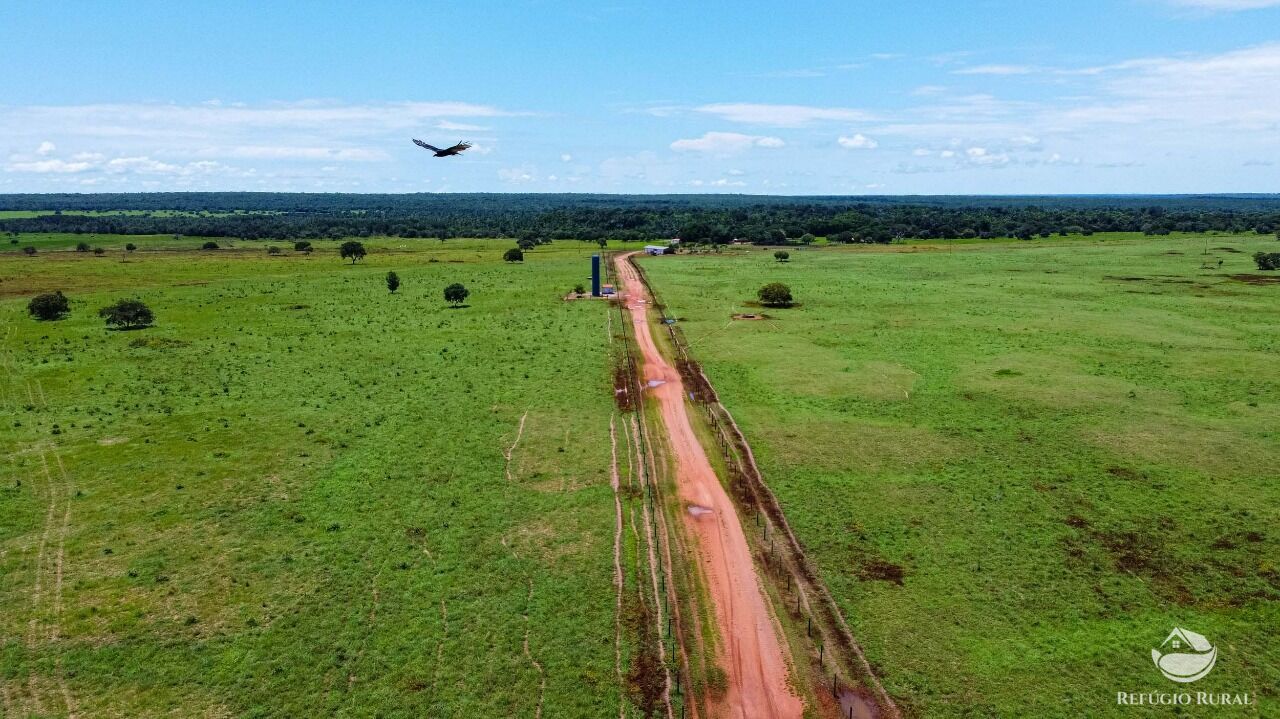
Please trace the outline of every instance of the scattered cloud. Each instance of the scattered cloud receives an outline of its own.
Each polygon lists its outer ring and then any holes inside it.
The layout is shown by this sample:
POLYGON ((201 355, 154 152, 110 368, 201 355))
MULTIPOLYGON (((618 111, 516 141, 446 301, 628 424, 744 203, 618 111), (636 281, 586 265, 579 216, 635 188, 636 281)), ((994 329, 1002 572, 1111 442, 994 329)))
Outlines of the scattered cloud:
POLYGON ((53 153, 56 149, 56 145, 49 141, 42 141, 36 151, 36 154, 42 156, 47 156, 53 153))
POLYGON ((58 159, 43 160, 22 162, 12 162, 5 166, 8 172, 24 172, 38 174, 71 174, 83 172, 92 169, 93 165, 88 162, 68 162, 58 159))
POLYGON ((784 146, 785 142, 780 138, 769 136, 764 136, 727 132, 708 132, 698 138, 680 139, 672 142, 670 146, 671 150, 719 154, 735 154, 754 147, 769 148, 776 148, 784 146))
POLYGON ((837 141, 840 146, 849 149, 875 149, 880 145, 876 140, 869 138, 859 133, 852 136, 840 136, 837 141))
POLYGON ((573 160, 573 155, 566 153, 560 155, 561 162, 569 162, 573 160))
POLYGON ((435 124, 436 129, 459 131, 486 131, 491 128, 484 126, 466 123, 461 123, 448 120, 441 120, 435 124))
POLYGON ((961 75, 981 75, 1002 76, 1025 75, 1040 71, 1037 67, 1025 65, 990 64, 963 68, 952 71, 952 74, 961 75))
POLYGON ((1175 6, 1217 12, 1227 12, 1276 7, 1280 7, 1280 0, 1170 0, 1175 6))
POLYGON ((537 180, 536 170, 531 166, 526 165, 518 167, 498 169, 498 176, 501 181, 514 184, 523 184, 533 182, 537 180))

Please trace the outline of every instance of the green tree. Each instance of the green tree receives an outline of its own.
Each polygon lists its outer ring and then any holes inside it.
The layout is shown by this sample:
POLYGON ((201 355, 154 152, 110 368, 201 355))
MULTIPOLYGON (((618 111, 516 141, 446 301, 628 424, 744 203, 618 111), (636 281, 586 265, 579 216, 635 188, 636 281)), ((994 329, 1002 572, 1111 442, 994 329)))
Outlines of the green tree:
POLYGON ((785 262, 789 261, 789 252, 781 250, 775 251, 773 255, 778 262, 785 262))
POLYGON ((517 247, 518 248, 511 248, 506 251, 503 256, 504 261, 509 263, 518 262, 523 262, 524 258, 524 254, 522 249, 517 247))
POLYGON ((358 261, 364 258, 367 254, 364 245, 358 241, 351 240, 343 243, 340 247, 340 256, 344 259, 350 259, 353 265, 358 261))
POLYGON ((454 283, 444 289, 444 299, 456 307, 462 305, 466 300, 470 294, 468 289, 463 285, 459 283, 454 283))
POLYGON ((130 242, 125 244, 125 250, 130 253, 134 252, 138 248, 134 243, 130 242))
POLYGON ((799 240, 801 244, 806 245, 811 245, 816 239, 814 235, 807 232, 800 236, 799 240))
POLYGON ((386 282, 389 292, 394 293, 397 291, 400 286, 400 279, 395 271, 389 271, 386 276, 386 282))
POLYGON ((294 250, 300 252, 304 252, 308 253, 312 251, 312 243, 309 241, 296 241, 294 244, 294 250))
POLYGON ((90 250, 90 246, 86 241, 81 241, 76 244, 75 248, 75 252, 86 253, 90 250))
POLYGON ((204 250, 216 250, 220 248, 217 242, 211 240, 203 243, 201 247, 204 250))
POLYGON ((135 299, 121 299, 111 305, 99 309, 99 315, 105 319, 106 324, 128 329, 140 328, 150 326, 154 320, 153 312, 142 301, 135 299))
POLYGON ((32 298, 28 304, 28 311, 31 316, 39 320, 51 321, 60 319, 70 312, 69 301, 60 290, 49 293, 43 293, 32 298))
POLYGON ((758 298, 763 305, 771 307, 786 307, 793 304, 793 297, 790 288, 782 283, 777 282, 764 285, 758 291, 758 298))
POLYGON ((269 246, 267 249, 267 254, 272 255, 277 255, 281 254, 280 248, 276 246, 269 246))
POLYGON ((1280 253, 1270 253, 1258 252, 1252 255, 1258 269, 1264 271, 1269 271, 1280 270, 1280 253))

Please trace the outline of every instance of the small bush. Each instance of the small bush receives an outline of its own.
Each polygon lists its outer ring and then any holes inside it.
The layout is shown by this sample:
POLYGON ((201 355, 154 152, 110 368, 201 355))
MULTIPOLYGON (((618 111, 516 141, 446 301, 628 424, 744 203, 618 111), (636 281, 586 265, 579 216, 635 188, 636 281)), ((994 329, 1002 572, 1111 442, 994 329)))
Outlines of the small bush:
POLYGON ((60 319, 69 313, 69 301, 60 290, 49 293, 43 293, 32 298, 28 304, 28 311, 31 316, 39 320, 51 321, 60 319))
POLYGON ((99 310, 99 316, 103 317, 107 325, 111 325, 125 329, 140 328, 150 326, 154 320, 153 312, 142 302, 136 299, 123 299, 99 310))
POLYGON ((90 250, 90 246, 87 242, 81 241, 76 244, 75 248, 75 252, 86 253, 90 250))
POLYGON ((586 293, 585 287, 581 284, 576 284, 573 290, 574 294, 578 295, 582 295, 586 293))
POLYGON ((280 248, 275 246, 269 246, 267 249, 267 255, 279 255, 281 252, 280 248))
POLYGON ((775 254, 773 255, 778 262, 785 262, 789 261, 789 252, 780 250, 773 253, 775 254))
POLYGON ((206 250, 215 250, 219 249, 218 243, 214 241, 207 241, 202 244, 201 249, 206 250))
POLYGON ((389 292, 394 293, 397 291, 401 283, 397 274, 393 271, 389 271, 386 276, 386 282, 389 292))
POLYGON ((101 247, 95 247, 92 252, 97 256, 101 256, 105 254, 105 249, 101 247))
POLYGON ((1266 271, 1280 270, 1280 253, 1271 253, 1257 252, 1252 256, 1259 270, 1266 271))
POLYGON ((130 242, 125 245, 125 250, 128 252, 134 252, 137 248, 136 244, 130 242))
POLYGON ((296 241, 294 244, 294 250, 301 252, 307 252, 308 253, 312 251, 312 243, 309 241, 296 241))
POLYGON ((773 307, 786 307, 793 304, 793 297, 790 289, 786 284, 776 282, 765 285, 759 289, 758 296, 762 305, 773 307))
POLYGON ((509 263, 518 262, 523 262, 524 256, 523 250, 517 247, 518 248, 511 248, 506 251, 503 256, 504 261, 509 263))
POLYGON ((33 256, 37 254, 37 249, 32 246, 27 246, 23 248, 24 255, 25 254, 28 256, 33 256))

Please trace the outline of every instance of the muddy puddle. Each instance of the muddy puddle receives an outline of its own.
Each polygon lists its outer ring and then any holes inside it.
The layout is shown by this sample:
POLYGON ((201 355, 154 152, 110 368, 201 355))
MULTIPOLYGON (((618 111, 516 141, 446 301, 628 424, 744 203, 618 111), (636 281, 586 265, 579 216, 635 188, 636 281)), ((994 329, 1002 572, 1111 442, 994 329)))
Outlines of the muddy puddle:
POLYGON ((713 509, 699 505, 690 505, 686 510, 695 518, 699 518, 713 513, 713 509))
POLYGON ((880 714, 877 704, 869 697, 856 690, 848 689, 841 689, 838 699, 842 719, 879 719, 880 714))

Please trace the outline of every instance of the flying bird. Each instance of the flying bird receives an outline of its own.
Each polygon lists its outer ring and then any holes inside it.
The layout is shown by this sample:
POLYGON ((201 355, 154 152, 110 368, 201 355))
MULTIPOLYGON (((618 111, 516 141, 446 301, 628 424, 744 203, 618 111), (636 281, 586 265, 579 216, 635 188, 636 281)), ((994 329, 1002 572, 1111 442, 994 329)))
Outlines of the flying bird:
POLYGON ((433 152, 435 157, 445 157, 459 154, 471 147, 471 144, 467 142, 460 142, 450 147, 442 149, 417 139, 412 139, 416 145, 433 152))

